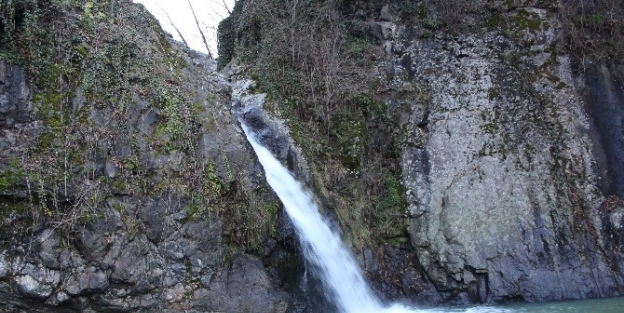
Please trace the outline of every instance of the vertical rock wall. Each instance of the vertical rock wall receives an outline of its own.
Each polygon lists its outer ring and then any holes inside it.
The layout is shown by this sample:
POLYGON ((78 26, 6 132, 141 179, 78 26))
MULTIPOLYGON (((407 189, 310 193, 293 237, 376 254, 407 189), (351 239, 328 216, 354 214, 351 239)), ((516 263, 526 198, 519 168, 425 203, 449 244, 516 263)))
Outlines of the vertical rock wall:
MULTIPOLYGON (((183 48, 166 36, 155 19, 140 6, 125 0, 93 3, 83 9, 83 2, 63 1, 18 3, 15 33, 39 33, 29 42, 42 45, 40 54, 21 55, 28 47, 1 46, 0 75, 0 311, 57 312, 132 312, 285 312, 290 306, 290 296, 277 287, 275 274, 270 276, 259 256, 269 255, 279 245, 271 238, 269 226, 278 222, 279 205, 264 182, 261 170, 230 108, 230 85, 216 70, 216 61, 183 48), (30 18, 42 23, 28 24, 21 19, 24 12, 18 10, 29 10, 30 18), (38 27, 44 27, 54 34, 55 41, 49 41, 43 36, 50 34, 38 27), (47 10, 37 10, 43 4, 47 10)), ((16 35, 3 33, 3 39, 16 35)))
MULTIPOLYGON (((0 236, 0 310, 15 308, 31 311, 68 310, 128 311, 143 310, 156 312, 186 310, 236 312, 284 312, 289 306, 289 296, 277 290, 259 258, 250 255, 226 251, 227 245, 223 238, 224 227, 216 206, 195 208, 191 198, 152 194, 142 191, 125 191, 127 187, 109 194, 105 187, 98 196, 104 196, 88 210, 73 213, 89 215, 74 219, 60 220, 46 216, 45 210, 55 210, 52 204, 42 207, 29 205, 31 195, 21 167, 3 160, 15 160, 20 149, 27 149, 46 128, 34 110, 39 104, 32 101, 30 89, 19 66, 1 63, 3 89, 0 93, 0 99, 8 99, 4 104, 0 142, 3 147, 2 188, 0 195, 3 229, 0 236), (42 209, 43 214, 32 210, 42 209)), ((220 122, 226 123, 219 134, 207 132, 198 137, 197 150, 193 152, 198 158, 218 158, 225 152, 229 157, 232 175, 256 170, 254 158, 246 148, 245 138, 239 133, 236 119, 229 112, 229 103, 225 103, 220 122), (235 127, 234 132, 228 132, 228 127, 235 127)), ((178 154, 166 155, 146 155, 137 166, 149 166, 157 179, 180 170, 186 156, 178 154)), ((150 111, 138 109, 128 119, 131 123, 126 125, 146 137, 151 133, 150 111)), ((92 165, 101 174, 113 179, 128 169, 101 161, 92 165)), ((90 183, 81 179, 92 176, 76 174, 71 180, 71 184, 90 183)), ((104 114, 93 107, 92 115, 104 114)), ((227 173, 223 170, 214 174, 227 177, 227 173)), ((71 193, 65 195, 72 199, 81 196, 71 193)), ((120 150, 131 149, 118 142, 120 150)))
POLYGON ((387 102, 397 115, 396 121, 403 131, 404 142, 402 155, 403 181, 407 189, 412 244, 425 271, 443 297, 461 302, 482 302, 516 300, 537 301, 560 299, 612 296, 622 294, 624 273, 617 260, 621 259, 621 249, 608 238, 621 236, 619 208, 604 209, 606 198, 612 195, 620 196, 622 132, 622 85, 605 66, 597 66, 580 75, 573 73, 567 56, 555 48, 561 32, 556 17, 549 11, 528 7, 520 7, 505 13, 507 19, 521 18, 528 20, 524 25, 492 29, 479 34, 449 35, 439 32, 431 33, 418 26, 410 27, 391 20, 373 23, 372 29, 385 47, 389 60, 379 67, 379 74, 387 83, 387 102), (402 98, 396 94, 409 94, 402 98))
MULTIPOLYGON (((82 33, 81 42, 68 41, 72 58, 59 58, 47 66, 49 77, 28 78, 31 69, 0 61, 0 299, 6 309, 32 310, 166 311, 283 312, 295 309, 292 298, 275 286, 279 280, 290 291, 296 290, 301 270, 292 250, 296 242, 239 128, 236 113, 262 133, 263 140, 309 184, 312 176, 301 152, 283 126, 260 107, 265 95, 248 93, 249 81, 233 76, 233 86, 215 71, 215 64, 169 43, 152 19, 119 0, 133 14, 117 16, 117 22, 96 24, 101 38, 82 33), (120 69, 111 56, 84 61, 93 45, 127 39, 139 48, 123 75, 84 76, 88 71, 72 71, 73 61, 88 69, 92 62, 120 69), (92 82, 109 82, 108 78, 122 80, 99 89, 92 82), (97 93, 115 90, 117 98, 97 93), (134 24, 146 26, 133 33, 134 24)), ((410 242, 399 232, 394 245, 384 241, 364 243, 361 260, 364 268, 388 298, 406 297, 422 302, 474 302, 531 301, 610 296, 624 294, 624 227, 623 181, 624 93, 618 71, 588 59, 586 72, 573 72, 569 57, 557 47, 562 32, 554 12, 532 7, 515 6, 504 12, 506 24, 486 23, 479 33, 453 34, 407 23, 379 0, 373 7, 384 7, 368 23, 371 37, 380 45, 380 61, 375 69, 376 89, 369 92, 384 99, 384 126, 371 119, 361 131, 382 127, 399 146, 410 242)), ((68 8, 66 21, 90 21, 81 6, 68 8)), ((341 201, 339 193, 328 193, 327 206, 341 201)), ((359 173, 342 173, 355 181, 359 173)))

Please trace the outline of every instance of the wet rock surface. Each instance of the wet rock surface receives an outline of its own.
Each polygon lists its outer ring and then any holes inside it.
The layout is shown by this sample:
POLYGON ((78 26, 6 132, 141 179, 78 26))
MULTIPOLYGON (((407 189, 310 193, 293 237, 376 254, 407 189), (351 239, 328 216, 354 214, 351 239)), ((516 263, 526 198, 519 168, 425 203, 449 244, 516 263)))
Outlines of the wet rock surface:
POLYGON ((232 63, 231 68, 226 69, 234 83, 232 87, 232 110, 238 114, 240 120, 248 126, 256 135, 259 141, 264 145, 279 159, 285 161, 288 165, 289 170, 293 172, 299 179, 308 184, 310 183, 310 177, 309 168, 300 148, 289 135, 289 131, 284 122, 278 118, 274 117, 265 110, 263 106, 266 98, 266 94, 252 92, 256 84, 253 80, 246 79, 245 77, 239 77, 240 68, 232 63))
POLYGON ((605 195, 615 195, 621 198, 624 197, 624 176, 620 174, 624 169, 624 139, 622 135, 624 131, 624 124, 621 117, 624 116, 624 83, 617 75, 618 70, 609 68, 603 65, 598 65, 590 68, 585 76, 582 89, 586 98, 586 109, 594 125, 592 134, 595 141, 595 152, 597 160, 596 164, 600 171, 601 176, 600 187, 605 195))
POLYGON ((365 248, 363 255, 364 257, 364 271, 372 280, 375 288, 384 300, 399 301, 410 303, 436 303, 443 302, 443 300, 430 280, 424 274, 414 250, 409 243, 402 243, 397 245, 385 245, 379 248, 375 252, 369 247, 365 248))

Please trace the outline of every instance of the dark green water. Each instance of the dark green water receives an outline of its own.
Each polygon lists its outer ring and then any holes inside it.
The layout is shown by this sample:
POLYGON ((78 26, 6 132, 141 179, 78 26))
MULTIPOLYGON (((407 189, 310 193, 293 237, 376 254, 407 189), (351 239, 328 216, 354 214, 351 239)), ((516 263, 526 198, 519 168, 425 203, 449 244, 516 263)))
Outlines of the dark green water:
POLYGON ((624 297, 617 297, 619 298, 596 299, 572 301, 563 301, 534 304, 514 305, 504 306, 502 307, 511 311, 509 312, 536 313, 580 313, 584 312, 591 313, 624 313, 624 297))
POLYGON ((618 298, 595 299, 585 300, 563 301, 529 304, 518 304, 498 306, 486 306, 447 308, 418 311, 416 312, 447 313, 624 313, 624 297, 616 297, 618 298))

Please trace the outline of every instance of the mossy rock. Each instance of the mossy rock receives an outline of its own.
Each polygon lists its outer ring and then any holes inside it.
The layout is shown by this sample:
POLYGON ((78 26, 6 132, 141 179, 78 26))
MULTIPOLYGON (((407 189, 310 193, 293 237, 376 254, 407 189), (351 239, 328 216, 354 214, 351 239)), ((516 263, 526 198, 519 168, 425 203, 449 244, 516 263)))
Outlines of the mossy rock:
POLYGON ((366 130, 366 122, 364 117, 361 112, 355 111, 357 112, 345 112, 335 117, 333 125, 332 134, 335 139, 335 148, 343 165, 351 170, 355 170, 359 168, 361 164, 361 160, 368 137, 366 130))

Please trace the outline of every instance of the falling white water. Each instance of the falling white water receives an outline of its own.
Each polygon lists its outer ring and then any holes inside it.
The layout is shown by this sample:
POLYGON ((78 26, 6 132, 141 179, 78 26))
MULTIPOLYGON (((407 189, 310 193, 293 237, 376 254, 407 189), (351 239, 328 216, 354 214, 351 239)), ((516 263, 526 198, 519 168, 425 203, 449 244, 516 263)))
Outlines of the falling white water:
POLYGON ((254 134, 245 124, 241 123, 243 129, 265 171, 267 181, 281 200, 287 213, 295 226, 298 236, 302 242, 305 258, 319 268, 322 281, 328 289, 341 313, 413 313, 424 312, 431 313, 454 312, 502 313, 511 312, 503 309, 482 307, 465 309, 448 311, 443 309, 420 310, 408 308, 399 304, 395 304, 389 307, 384 307, 368 286, 361 271, 353 257, 342 243, 339 236, 330 229, 327 222, 321 215, 312 197, 305 189, 279 161, 273 157, 270 151, 259 143, 254 134))
POLYGON ((267 181, 281 200, 287 213, 291 219, 303 244, 308 247, 310 251, 304 251, 305 256, 308 261, 319 267, 322 276, 321 278, 332 294, 340 311, 346 313, 377 313, 382 311, 382 305, 369 288, 356 262, 343 245, 338 235, 333 232, 320 214, 316 205, 311 196, 291 174, 266 148, 259 144, 253 133, 243 123, 242 127, 265 170, 267 181))
POLYGON ((330 230, 327 223, 320 214, 316 205, 311 196, 281 163, 264 147, 257 140, 254 134, 249 130, 247 126, 241 123, 243 128, 265 171, 267 180, 282 202, 297 231, 303 246, 306 259, 317 266, 321 272, 323 282, 332 294, 337 306, 341 313, 530 313, 572 313, 583 312, 610 313, 621 312, 624 297, 607 299, 596 299, 588 301, 557 302, 538 304, 530 304, 502 307, 491 306, 453 307, 430 309, 425 310, 409 308, 399 304, 395 304, 388 307, 382 305, 369 288, 356 262, 341 242, 339 236, 330 230))

